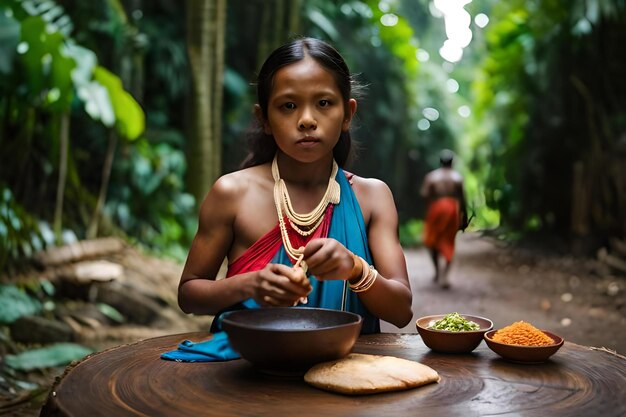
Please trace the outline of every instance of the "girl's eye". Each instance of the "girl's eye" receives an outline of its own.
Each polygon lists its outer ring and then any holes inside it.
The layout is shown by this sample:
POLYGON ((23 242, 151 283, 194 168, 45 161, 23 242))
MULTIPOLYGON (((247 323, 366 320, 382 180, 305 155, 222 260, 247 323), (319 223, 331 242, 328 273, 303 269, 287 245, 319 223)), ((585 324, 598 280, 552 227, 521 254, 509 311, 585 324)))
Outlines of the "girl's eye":
POLYGON ((295 105, 293 102, 290 102, 283 104, 283 106, 286 109, 291 110, 295 109, 296 106, 295 105))
POLYGON ((328 100, 322 99, 324 100, 320 100, 319 105, 322 107, 326 107, 330 105, 330 101, 328 100))

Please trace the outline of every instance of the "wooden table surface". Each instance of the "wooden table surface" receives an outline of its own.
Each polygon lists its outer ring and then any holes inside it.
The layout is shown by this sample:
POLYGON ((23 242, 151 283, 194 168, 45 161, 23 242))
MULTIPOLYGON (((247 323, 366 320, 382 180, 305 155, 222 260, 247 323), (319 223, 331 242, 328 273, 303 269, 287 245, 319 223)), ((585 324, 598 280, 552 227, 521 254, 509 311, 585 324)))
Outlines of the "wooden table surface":
POLYGON ((209 333, 188 333, 155 338, 97 353, 70 367, 54 386, 40 416, 84 417, 165 416, 169 417, 240 416, 426 416, 479 416, 494 415, 555 417, 560 416, 626 416, 626 360, 621 356, 567 342, 547 363, 528 365, 507 362, 488 349, 484 342, 471 354, 439 354, 428 350, 418 334, 384 334, 361 336, 354 347, 353 352, 395 356, 424 363, 439 372, 441 382, 409 390, 362 396, 349 396, 323 391, 308 385, 300 378, 273 377, 258 372, 245 360, 205 363, 178 363, 160 359, 160 353, 174 349, 184 338, 196 341, 207 339, 209 333))

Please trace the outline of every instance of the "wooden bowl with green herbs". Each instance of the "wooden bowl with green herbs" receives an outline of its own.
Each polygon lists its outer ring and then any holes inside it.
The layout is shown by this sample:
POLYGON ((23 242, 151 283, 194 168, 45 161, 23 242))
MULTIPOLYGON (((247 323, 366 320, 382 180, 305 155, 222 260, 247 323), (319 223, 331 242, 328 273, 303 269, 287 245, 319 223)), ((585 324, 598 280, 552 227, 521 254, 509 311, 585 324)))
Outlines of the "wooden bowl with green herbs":
POLYGON ((431 315, 419 318, 416 323, 417 330, 421 337, 425 345, 434 351, 444 353, 470 353, 480 344, 483 339, 485 333, 493 328, 493 322, 486 318, 469 314, 451 313, 445 314, 431 315))

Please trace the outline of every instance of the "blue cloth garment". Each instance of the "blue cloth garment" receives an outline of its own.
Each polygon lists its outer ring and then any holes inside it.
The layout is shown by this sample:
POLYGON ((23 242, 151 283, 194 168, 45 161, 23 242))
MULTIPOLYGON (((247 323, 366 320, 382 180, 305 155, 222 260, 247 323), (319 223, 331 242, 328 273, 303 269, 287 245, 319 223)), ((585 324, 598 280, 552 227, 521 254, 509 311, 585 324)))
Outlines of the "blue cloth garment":
POLYGON ((219 361, 226 361, 240 358, 239 354, 233 350, 229 342, 226 332, 221 331, 214 334, 211 340, 199 342, 193 342, 189 340, 185 340, 179 344, 177 350, 164 353, 161 356, 162 359, 172 360, 182 362, 196 362, 219 361))
MULTIPOLYGON (((366 227, 358 201, 342 169, 337 172, 336 179, 341 189, 340 203, 334 207, 328 237, 333 238, 340 242, 355 254, 360 256, 371 265, 372 259, 368 244, 366 227)), ((230 345, 227 336, 221 328, 221 315, 228 311, 260 307, 254 300, 249 299, 228 308, 217 314, 210 331, 215 334, 212 339, 196 343, 186 340, 179 345, 177 350, 162 354, 162 359, 190 362, 223 361, 240 358, 230 345)), ((313 289, 309 295, 306 307, 314 307, 340 310, 342 306, 342 299, 347 282, 343 280, 318 281, 314 276, 309 276, 313 289)), ((380 333, 380 324, 378 318, 371 314, 361 302, 357 294, 346 289, 345 310, 359 314, 363 319, 362 334, 380 333)), ((291 265, 291 262, 283 246, 279 250, 271 262, 291 265)))
MULTIPOLYGON (((340 186, 340 203, 334 207, 328 237, 333 238, 342 243, 347 249, 366 260, 368 264, 372 264, 372 259, 368 244, 367 232, 360 205, 344 172, 340 169, 336 175, 336 179, 340 186)), ((331 280, 319 281, 313 276, 309 276, 313 289, 309 295, 307 307, 314 307, 341 310, 344 285, 347 286, 347 280, 331 280)), ((371 314, 361 302, 357 293, 347 290, 346 293, 347 297, 345 310, 359 314, 363 319, 362 334, 379 333, 380 329, 379 319, 371 314)), ((290 265, 290 259, 282 245, 273 262, 290 265)))

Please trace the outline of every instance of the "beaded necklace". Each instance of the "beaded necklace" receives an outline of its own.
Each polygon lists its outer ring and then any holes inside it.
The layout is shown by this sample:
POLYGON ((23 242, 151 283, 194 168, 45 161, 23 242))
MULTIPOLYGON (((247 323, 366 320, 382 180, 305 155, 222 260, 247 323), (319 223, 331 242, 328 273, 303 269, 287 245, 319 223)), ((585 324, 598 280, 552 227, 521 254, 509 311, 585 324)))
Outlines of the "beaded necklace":
POLYGON ((302 255, 304 248, 294 248, 289 238, 284 218, 286 216, 290 225, 296 232, 302 236, 309 236, 316 230, 323 221, 328 204, 338 204, 340 200, 340 187, 335 178, 338 171, 338 166, 334 160, 326 191, 320 202, 313 210, 308 213, 301 214, 296 212, 293 208, 285 182, 280 178, 280 174, 277 162, 277 155, 275 155, 272 164, 272 174, 275 182, 274 189, 274 201, 276 206, 283 243, 286 251, 289 256, 295 260, 302 255))

